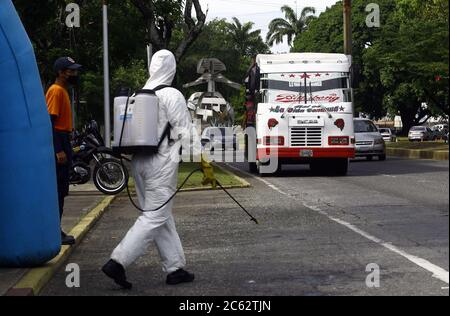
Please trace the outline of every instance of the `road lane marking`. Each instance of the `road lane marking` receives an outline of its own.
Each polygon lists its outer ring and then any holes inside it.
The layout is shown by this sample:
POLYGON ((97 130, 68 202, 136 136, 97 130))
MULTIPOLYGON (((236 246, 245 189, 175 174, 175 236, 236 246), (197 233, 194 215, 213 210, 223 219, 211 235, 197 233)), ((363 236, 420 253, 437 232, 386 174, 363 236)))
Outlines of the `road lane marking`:
MULTIPOLYGON (((406 252, 395 246, 391 243, 384 241, 360 229, 352 224, 332 216, 315 205, 308 205, 302 202, 304 206, 325 216, 335 222, 346 227, 354 232, 375 243, 405 258, 420 267, 432 273, 433 277, 449 284, 449 272, 425 259, 409 254, 406 252)), ((287 196, 293 199, 297 200, 297 198, 285 192, 267 180, 262 178, 257 177, 252 174, 230 165, 227 165, 230 167, 264 183, 269 187, 283 195, 287 196)))
POLYGON ((321 213, 325 215, 330 219, 346 227, 364 237, 403 257, 415 264, 432 273, 434 278, 436 278, 448 284, 449 284, 449 272, 442 268, 424 259, 410 254, 393 245, 392 243, 386 242, 363 231, 352 224, 331 216, 326 213, 322 211, 321 213))

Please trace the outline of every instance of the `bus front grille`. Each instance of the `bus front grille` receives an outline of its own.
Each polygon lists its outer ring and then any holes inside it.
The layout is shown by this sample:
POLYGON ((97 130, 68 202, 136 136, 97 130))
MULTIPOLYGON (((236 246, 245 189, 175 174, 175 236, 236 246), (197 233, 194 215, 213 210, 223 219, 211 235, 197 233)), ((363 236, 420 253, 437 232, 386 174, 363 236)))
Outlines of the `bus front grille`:
POLYGON ((322 147, 322 127, 293 127, 290 129, 291 143, 291 147, 322 147))

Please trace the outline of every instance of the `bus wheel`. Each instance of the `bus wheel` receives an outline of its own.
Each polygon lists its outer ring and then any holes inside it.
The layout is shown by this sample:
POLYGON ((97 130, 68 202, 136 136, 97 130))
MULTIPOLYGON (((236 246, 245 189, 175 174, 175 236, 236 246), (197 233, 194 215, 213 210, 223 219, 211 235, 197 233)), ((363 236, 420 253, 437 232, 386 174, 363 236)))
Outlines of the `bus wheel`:
POLYGON ((256 164, 257 172, 260 175, 258 176, 264 177, 268 176, 277 175, 281 172, 282 168, 280 163, 278 163, 275 169, 276 170, 270 170, 268 169, 272 169, 273 166, 270 166, 270 162, 266 163, 262 163, 258 161, 256 164))
POLYGON ((333 163, 329 165, 331 167, 333 171, 332 174, 338 176, 343 176, 347 175, 348 171, 349 164, 349 160, 345 158, 337 159, 333 160, 333 163))
POLYGON ((253 173, 254 174, 258 172, 258 170, 256 162, 249 162, 249 169, 250 173, 253 173))

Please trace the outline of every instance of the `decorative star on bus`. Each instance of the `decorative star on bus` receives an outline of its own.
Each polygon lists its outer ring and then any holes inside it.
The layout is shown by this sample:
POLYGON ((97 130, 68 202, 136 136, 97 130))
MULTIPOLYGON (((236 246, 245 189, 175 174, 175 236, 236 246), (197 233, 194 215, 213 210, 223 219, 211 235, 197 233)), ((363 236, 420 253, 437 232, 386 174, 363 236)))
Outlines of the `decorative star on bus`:
POLYGON ((306 74, 302 74, 300 77, 303 79, 306 79, 304 78, 309 79, 311 76, 305 73, 306 74))

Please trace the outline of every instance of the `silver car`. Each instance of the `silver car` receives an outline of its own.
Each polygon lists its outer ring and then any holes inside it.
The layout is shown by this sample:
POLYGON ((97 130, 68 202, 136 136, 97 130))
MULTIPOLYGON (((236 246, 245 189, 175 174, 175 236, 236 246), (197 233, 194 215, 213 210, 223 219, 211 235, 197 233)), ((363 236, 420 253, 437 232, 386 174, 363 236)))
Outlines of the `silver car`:
POLYGON ((379 128, 379 131, 383 138, 385 142, 395 142, 397 141, 397 137, 393 131, 389 128, 379 128))
POLYGON ((369 160, 371 160, 375 157, 382 161, 386 160, 386 146, 383 137, 380 133, 378 129, 373 122, 367 119, 361 119, 357 118, 359 119, 354 119, 354 123, 356 146, 356 157, 365 157, 369 160))
POLYGON ((203 131, 201 140, 202 144, 206 149, 211 151, 218 150, 232 150, 236 151, 238 146, 237 143, 237 138, 236 134, 233 129, 234 128, 228 127, 208 127, 203 131))
POLYGON ((410 129, 408 136, 409 141, 425 141, 434 140, 436 136, 435 135, 431 129, 425 126, 415 126, 410 129))

